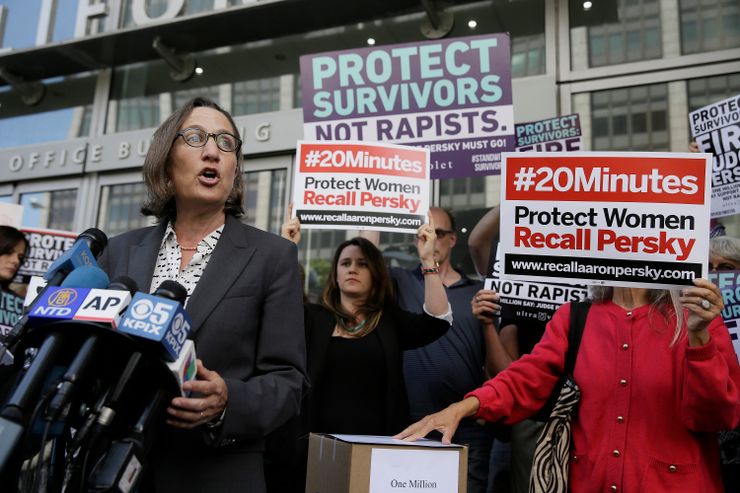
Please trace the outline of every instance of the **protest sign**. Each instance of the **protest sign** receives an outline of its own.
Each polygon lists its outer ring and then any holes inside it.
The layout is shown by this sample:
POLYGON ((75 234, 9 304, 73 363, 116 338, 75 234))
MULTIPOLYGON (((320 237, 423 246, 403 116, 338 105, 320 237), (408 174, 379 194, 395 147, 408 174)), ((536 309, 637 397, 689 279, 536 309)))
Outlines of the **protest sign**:
POLYGON ((514 126, 511 79, 510 40, 508 34, 490 34, 479 36, 421 42, 306 55, 300 58, 304 124, 304 138, 308 140, 333 140, 378 141, 425 147, 431 151, 431 175, 432 179, 500 174, 500 152, 514 149, 514 126))
POLYGON ((508 153, 504 154, 501 197, 501 238, 503 277, 537 281, 561 282, 568 280, 593 284, 657 288, 690 285, 695 277, 706 277, 709 242, 709 156, 689 153, 508 153))
POLYGON ((388 144, 372 144, 356 142, 316 142, 298 141, 293 192, 294 215, 300 219, 302 228, 343 229, 369 229, 381 231, 416 233, 419 226, 426 222, 426 214, 429 208, 429 150, 388 144))
POLYGON ((564 303, 583 300, 588 297, 587 285, 577 284, 533 282, 500 278, 500 246, 496 246, 496 259, 489 277, 485 279, 484 289, 494 289, 499 295, 500 303, 502 307, 502 318, 511 319, 537 320, 541 322, 549 321, 557 308, 564 303))
POLYGON ((725 306, 721 315, 729 331, 732 343, 740 362, 740 271, 725 271, 711 272, 709 275, 709 280, 716 284, 721 291, 725 306))
POLYGON ((5 337, 12 329, 22 314, 23 308, 23 298, 11 292, 0 290, 0 336, 5 337))
POLYGON ((689 117, 692 136, 695 140, 701 152, 711 153, 713 157, 711 174, 712 182, 711 217, 716 218, 740 213, 740 94, 704 107, 690 113, 689 117))
POLYGON ((15 282, 22 284, 28 284, 32 276, 41 276, 45 273, 56 258, 73 245, 78 235, 75 233, 55 230, 28 228, 23 227, 21 230, 26 236, 29 246, 25 260, 16 277, 15 282))
POLYGON ((579 151, 581 147, 581 131, 579 115, 574 114, 532 122, 515 124, 516 144, 516 151, 520 152, 535 151, 542 152, 579 151))

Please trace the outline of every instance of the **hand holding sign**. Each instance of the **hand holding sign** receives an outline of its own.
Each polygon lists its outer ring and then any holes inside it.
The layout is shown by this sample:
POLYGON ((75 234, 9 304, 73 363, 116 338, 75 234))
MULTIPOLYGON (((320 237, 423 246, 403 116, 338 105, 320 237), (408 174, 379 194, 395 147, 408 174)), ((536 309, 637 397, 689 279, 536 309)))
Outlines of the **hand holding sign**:
POLYGON ((688 317, 686 325, 690 338, 695 335, 703 344, 708 341, 709 335, 706 331, 709 324, 713 319, 720 315, 724 307, 724 303, 722 295, 718 287, 710 281, 699 278, 694 280, 695 287, 686 288, 681 291, 680 303, 688 310, 688 317))
POLYGON ((479 290, 471 301, 472 314, 483 323, 492 323, 494 317, 501 315, 501 306, 499 303, 499 295, 494 290, 482 289, 479 290))
POLYGON ((282 237, 291 241, 297 245, 300 243, 301 235, 301 227, 299 217, 292 217, 293 203, 289 203, 284 222, 281 227, 281 235, 282 237))

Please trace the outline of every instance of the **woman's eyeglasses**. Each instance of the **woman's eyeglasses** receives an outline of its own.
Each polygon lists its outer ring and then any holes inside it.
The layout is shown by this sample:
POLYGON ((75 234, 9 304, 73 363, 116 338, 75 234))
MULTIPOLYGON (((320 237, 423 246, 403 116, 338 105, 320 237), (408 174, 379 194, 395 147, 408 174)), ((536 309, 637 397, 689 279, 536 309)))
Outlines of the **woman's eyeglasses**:
POLYGON ((439 229, 435 229, 435 233, 437 238, 442 239, 446 237, 446 236, 454 233, 454 231, 452 230, 439 229))
POLYGON ((241 140, 232 134, 227 132, 209 133, 202 129, 198 128, 186 128, 176 133, 175 141, 178 137, 182 137, 185 143, 192 147, 199 148, 205 146, 209 137, 213 137, 216 144, 221 151, 228 152, 234 152, 241 147, 241 140))

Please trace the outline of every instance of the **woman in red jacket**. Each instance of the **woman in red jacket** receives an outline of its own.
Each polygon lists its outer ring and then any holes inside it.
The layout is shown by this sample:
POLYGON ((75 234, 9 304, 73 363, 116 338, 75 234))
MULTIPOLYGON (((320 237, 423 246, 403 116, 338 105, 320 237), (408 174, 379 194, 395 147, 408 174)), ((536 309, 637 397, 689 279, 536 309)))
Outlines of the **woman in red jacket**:
MULTIPOLYGON (((724 305, 718 288, 706 279, 696 279, 693 286, 673 295, 667 291, 632 288, 595 288, 573 376, 581 391, 581 400, 573 421, 569 487, 571 492, 691 492, 720 493, 722 489, 716 434, 718 430, 734 428, 740 419, 740 368, 732 348, 728 332, 719 315, 724 305)), ((530 354, 511 364, 507 369, 459 402, 414 424, 396 437, 411 440, 417 439, 436 429, 443 433, 443 441, 448 442, 461 418, 470 416, 512 424, 531 416, 544 405, 563 371, 568 338, 570 305, 565 305, 556 312, 541 341, 530 354)))

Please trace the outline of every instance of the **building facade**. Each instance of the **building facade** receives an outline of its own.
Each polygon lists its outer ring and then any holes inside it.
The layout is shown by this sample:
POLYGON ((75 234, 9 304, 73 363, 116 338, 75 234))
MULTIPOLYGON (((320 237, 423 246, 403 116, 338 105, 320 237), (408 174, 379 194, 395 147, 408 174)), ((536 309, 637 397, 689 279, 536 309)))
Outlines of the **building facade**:
MULTIPOLYGON (((112 235, 149 223, 139 212, 144 193, 140 170, 152 130, 183 102, 196 95, 211 97, 234 115, 244 138, 247 223, 278 234, 290 195, 296 139, 302 138, 301 93, 298 58, 305 54, 423 40, 446 33, 447 37, 503 32, 511 34, 515 120, 521 122, 574 113, 581 115, 584 150, 686 151, 690 140, 688 113, 701 106, 740 93, 740 3, 736 0, 512 0, 443 2, 395 0, 346 2, 325 0, 0 0, 0 201, 24 205, 24 226, 78 231, 93 225, 112 235)), ((456 212, 461 232, 453 260, 467 270, 472 269, 465 256, 467 233, 483 213, 499 201, 499 178, 493 176, 434 181, 432 202, 456 212)), ((304 237, 300 259, 310 267, 307 283, 317 290, 335 246, 349 234, 343 231, 310 231, 304 237)), ((380 240, 394 263, 413 262, 412 237, 384 232, 380 240)), ((729 234, 740 236, 738 217, 721 218, 729 234)))

